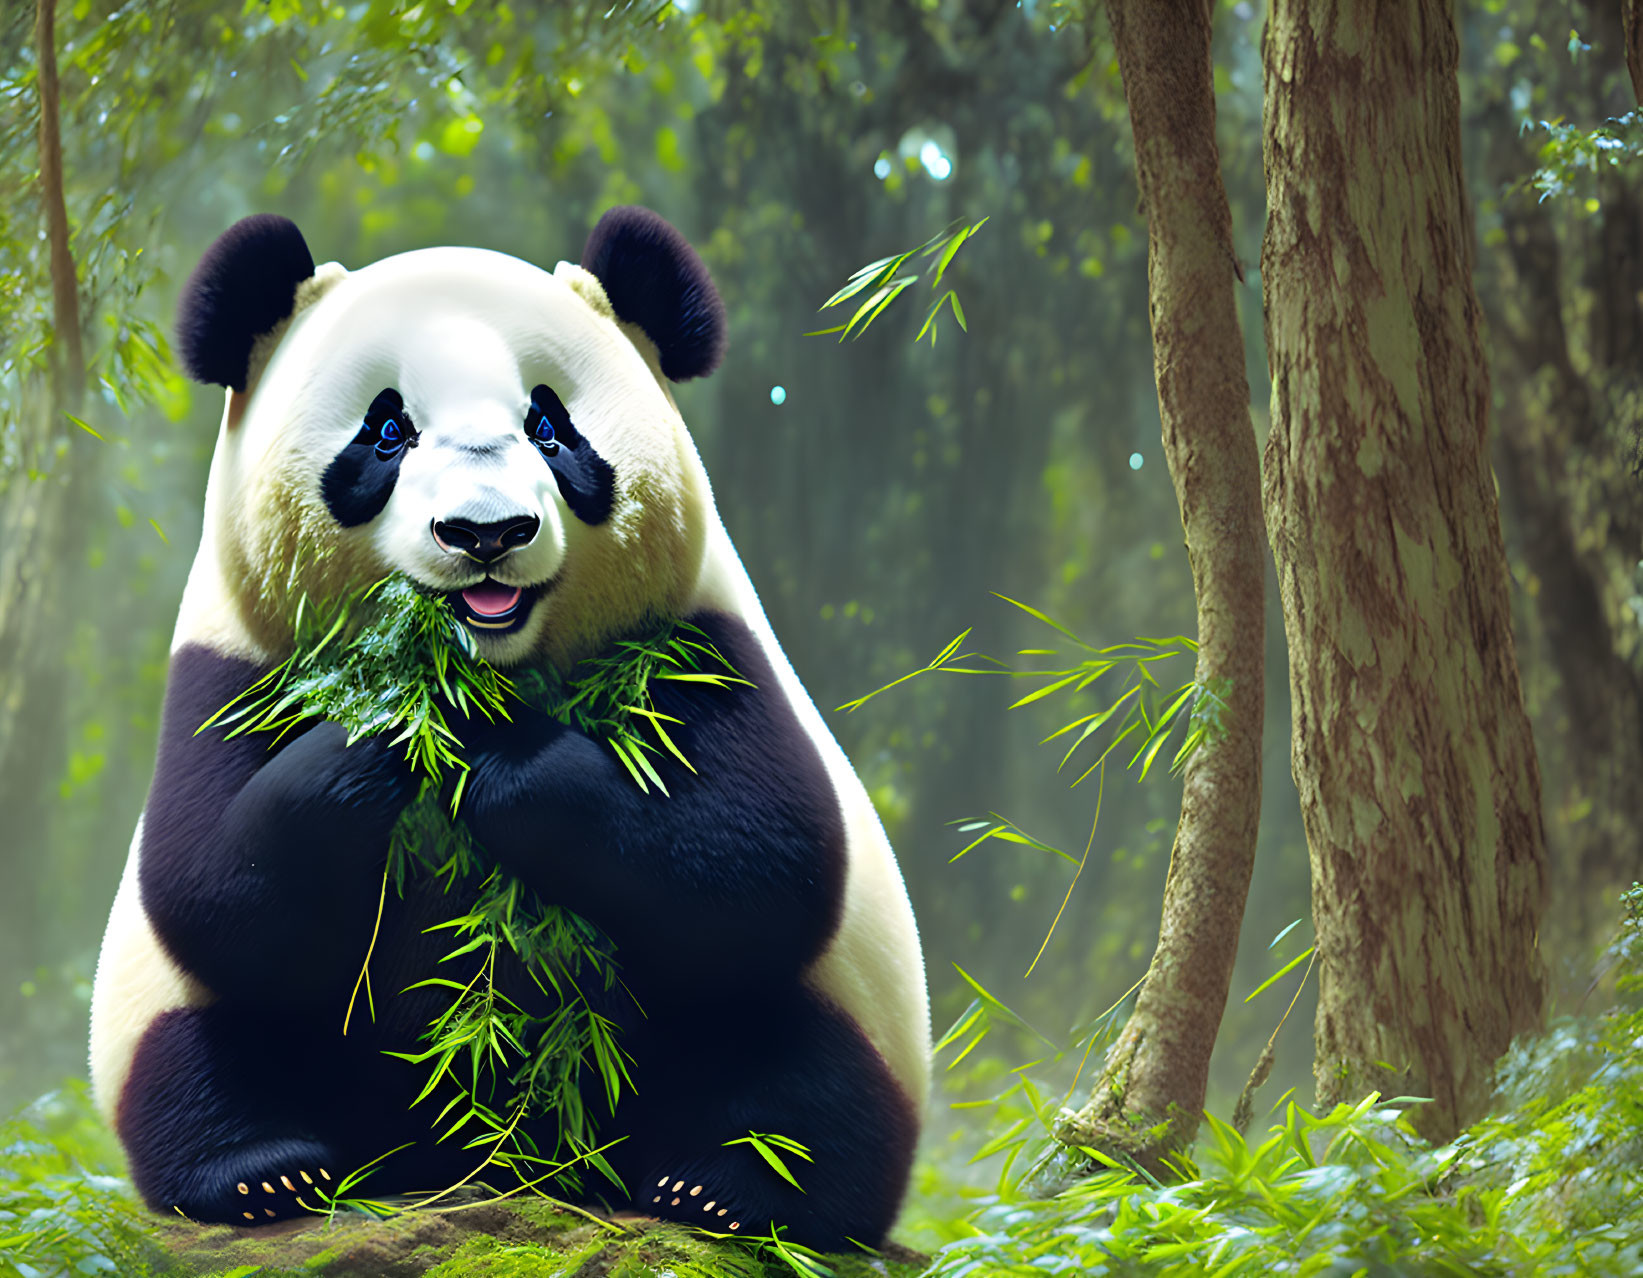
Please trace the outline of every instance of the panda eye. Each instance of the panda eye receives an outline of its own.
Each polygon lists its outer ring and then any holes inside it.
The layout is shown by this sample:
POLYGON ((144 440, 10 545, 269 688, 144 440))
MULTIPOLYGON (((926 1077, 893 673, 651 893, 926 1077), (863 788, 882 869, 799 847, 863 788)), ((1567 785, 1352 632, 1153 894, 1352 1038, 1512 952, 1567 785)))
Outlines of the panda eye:
POLYGON ((564 444, 574 445, 576 436, 563 403, 552 389, 544 385, 539 385, 532 390, 530 406, 526 414, 524 425, 526 435, 546 457, 556 456, 564 444))
POLYGON ((386 461, 395 457, 405 448, 417 445, 419 435, 404 408, 402 397, 396 390, 388 388, 378 394, 368 410, 355 442, 371 446, 379 459, 386 461))
POLYGON ((540 408, 533 404, 527 414, 525 425, 527 435, 534 444, 548 456, 555 455, 559 450, 560 446, 556 439, 554 426, 540 408))

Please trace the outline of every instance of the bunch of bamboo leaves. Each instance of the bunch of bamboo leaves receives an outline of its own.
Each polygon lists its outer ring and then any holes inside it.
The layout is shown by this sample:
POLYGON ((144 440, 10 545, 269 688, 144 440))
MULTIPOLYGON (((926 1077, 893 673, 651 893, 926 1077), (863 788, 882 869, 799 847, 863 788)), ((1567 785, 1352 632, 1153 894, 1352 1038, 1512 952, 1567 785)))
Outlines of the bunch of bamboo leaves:
POLYGON ((427 1026, 415 1051, 391 1054, 430 1069, 417 1104, 448 1083, 452 1096, 431 1122, 442 1142, 459 1136, 484 1157, 464 1181, 476 1179, 488 1165, 508 1168, 528 1187, 553 1182, 574 1192, 588 1166, 620 1184, 605 1158, 578 1082, 587 1069, 597 1075, 611 1111, 631 1080, 613 1022, 595 1010, 586 993, 595 983, 607 993, 619 981, 613 947, 598 929, 570 910, 549 904, 487 859, 458 814, 468 767, 448 714, 509 718, 509 705, 531 707, 608 744, 643 792, 666 789, 651 757, 663 752, 691 768, 664 725, 680 722, 655 710, 648 687, 655 678, 725 686, 743 682, 702 632, 682 621, 666 621, 644 638, 624 640, 567 676, 531 667, 514 680, 489 665, 447 603, 395 575, 335 604, 299 604, 292 656, 202 726, 223 725, 229 737, 252 731, 280 734, 321 717, 344 726, 349 740, 389 733, 423 781, 391 832, 375 924, 343 1026, 345 1034, 362 988, 373 1020, 376 1012, 369 970, 390 884, 400 898, 414 883, 436 883, 462 910, 430 931, 450 931, 454 946, 439 962, 459 964, 467 980, 437 974, 408 987, 449 989, 452 1001, 427 1026), (523 967, 550 1011, 535 1015, 502 991, 497 970, 511 956, 523 967), (555 1148, 540 1148, 531 1131, 546 1126, 559 1134, 555 1148), (525 1123, 551 1114, 553 1124, 525 1123))

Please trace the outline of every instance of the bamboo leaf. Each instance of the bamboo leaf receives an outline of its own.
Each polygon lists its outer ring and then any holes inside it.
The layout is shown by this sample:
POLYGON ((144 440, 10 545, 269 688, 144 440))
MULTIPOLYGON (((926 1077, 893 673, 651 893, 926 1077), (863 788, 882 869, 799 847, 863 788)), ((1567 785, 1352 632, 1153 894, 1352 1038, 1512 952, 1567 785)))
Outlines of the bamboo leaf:
POLYGON ((1264 981, 1249 994, 1243 1002, 1247 1003, 1251 1001, 1311 956, 1315 947, 1309 947, 1298 955, 1277 972, 1264 981))

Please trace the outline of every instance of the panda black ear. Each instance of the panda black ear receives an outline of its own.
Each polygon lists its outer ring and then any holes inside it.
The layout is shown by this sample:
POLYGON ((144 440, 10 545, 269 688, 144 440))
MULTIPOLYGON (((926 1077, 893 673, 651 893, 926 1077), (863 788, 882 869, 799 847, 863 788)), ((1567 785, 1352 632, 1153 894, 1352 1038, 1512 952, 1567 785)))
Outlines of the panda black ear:
POLYGON ((639 326, 658 347, 663 375, 676 382, 712 373, 723 359, 727 339, 725 308, 703 262, 681 233, 657 214, 640 206, 620 206, 607 211, 592 231, 582 252, 581 265, 600 280, 618 318, 639 326))
POLYGON ((297 286, 315 272, 311 253, 295 223, 281 216, 261 213, 239 220, 210 246, 191 275, 179 299, 176 326, 179 352, 185 369, 194 380, 245 391, 252 347, 257 339, 292 313, 297 286))

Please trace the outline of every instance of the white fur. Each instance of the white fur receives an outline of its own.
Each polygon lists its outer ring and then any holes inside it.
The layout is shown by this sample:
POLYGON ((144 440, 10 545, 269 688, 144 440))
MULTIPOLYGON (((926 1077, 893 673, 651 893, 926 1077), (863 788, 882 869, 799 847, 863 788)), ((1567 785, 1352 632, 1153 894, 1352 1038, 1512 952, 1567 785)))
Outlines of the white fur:
MULTIPOLYGON (((362 586, 395 569, 444 591, 476 582, 473 565, 438 547, 430 522, 458 516, 484 521, 527 512, 543 520, 535 542, 498 562, 489 575, 512 585, 554 583, 517 636, 478 636, 485 655, 501 666, 529 658, 567 666, 652 615, 716 608, 740 618, 752 630, 825 764, 842 806, 847 838, 846 901, 836 939, 807 975, 811 985, 857 1021, 914 1101, 922 1106, 929 1088, 929 1021, 922 959, 911 908, 888 841, 861 784, 784 655, 715 509, 705 471, 659 368, 656 348, 640 330, 616 320, 596 278, 565 262, 552 275, 510 257, 477 249, 440 248, 399 255, 349 274, 326 266, 324 284, 299 295, 299 312, 256 355, 262 374, 226 407, 209 481, 201 545, 186 589, 172 647, 192 643, 265 662, 288 651, 292 611, 302 591, 323 596, 362 586), (403 455, 398 483, 383 514, 362 528, 340 529, 324 507, 319 481, 330 460, 355 436, 367 405, 386 386, 400 390, 422 440, 403 455), (540 381, 555 388, 577 428, 615 469, 617 491, 610 520, 590 529, 567 510, 549 469, 522 433, 531 390, 540 381)), ((116 1094, 138 1034, 151 1016, 200 996, 159 947, 136 899, 135 844, 109 928, 94 999, 93 1065, 100 1099, 116 1094)))
POLYGON ((141 904, 138 879, 143 821, 139 820, 100 950, 92 996, 89 1059, 93 1095, 99 1112, 112 1123, 139 1039, 155 1018, 172 1009, 202 1005, 210 999, 206 990, 177 965, 160 943, 141 904))

